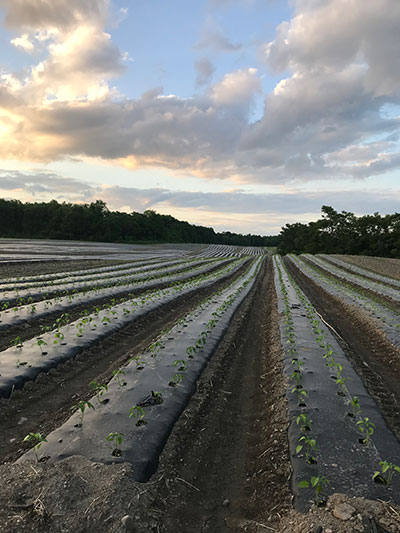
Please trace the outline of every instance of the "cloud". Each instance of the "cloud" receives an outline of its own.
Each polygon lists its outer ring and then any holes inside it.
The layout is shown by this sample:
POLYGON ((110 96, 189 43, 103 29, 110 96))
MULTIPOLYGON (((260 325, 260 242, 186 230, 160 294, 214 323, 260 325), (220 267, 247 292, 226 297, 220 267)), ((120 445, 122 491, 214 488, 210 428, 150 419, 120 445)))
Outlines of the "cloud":
POLYGON ((378 211, 382 213, 392 213, 399 209, 400 191, 390 191, 354 189, 350 195, 348 190, 317 191, 313 192, 290 189, 282 193, 251 193, 240 190, 233 190, 225 192, 175 191, 163 188, 139 189, 141 188, 103 185, 97 186, 84 181, 61 176, 57 174, 43 171, 29 172, 0 170, 0 190, 14 192, 19 190, 31 200, 40 201, 55 197, 55 195, 67 201, 89 202, 99 199, 106 201, 113 210, 128 206, 130 210, 141 211, 148 209, 158 210, 163 207, 164 211, 180 209, 192 209, 200 217, 202 211, 219 213, 247 215, 279 214, 289 216, 301 216, 305 213, 318 213, 323 204, 333 205, 338 211, 345 210, 363 214, 378 211))
POLYGON ((48 30, 50 28, 56 28, 63 30, 78 26, 81 24, 86 24, 88 20, 102 25, 107 15, 109 0, 59 0, 55 1, 51 0, 0 0, 0 7, 4 8, 6 12, 4 20, 5 27, 28 31, 48 30))
MULTIPOLYGON (((361 10, 359 2, 343 0, 293 0, 294 12, 292 19, 279 25, 274 39, 261 48, 267 67, 285 76, 264 99, 264 115, 256 123, 250 123, 254 101, 261 93, 262 71, 249 68, 229 72, 209 86, 215 68, 209 59, 200 57, 195 64, 198 86, 206 86, 191 98, 163 94, 162 88, 151 89, 140 98, 132 99, 120 94, 110 83, 125 70, 124 56, 105 29, 109 6, 107 0, 61 0, 57 4, 49 0, 0 0, 5 10, 5 24, 20 34, 12 40, 15 45, 31 52, 42 47, 44 56, 27 71, 18 73, 4 72, 0 75, 0 156, 9 159, 47 161, 77 156, 99 157, 133 169, 159 166, 203 178, 230 179, 236 182, 288 183, 316 179, 337 180, 362 179, 400 168, 398 153, 400 117, 400 74, 398 54, 400 47, 400 3, 389 0, 364 0, 361 10)), ((227 38, 210 17, 196 47, 213 52, 234 52, 242 47, 227 38)))
POLYGON ((212 62, 208 58, 204 57, 196 60, 195 63, 195 69, 197 74, 196 81, 197 86, 205 85, 209 83, 215 71, 215 68, 212 62))
POLYGON ((195 49, 210 49, 219 52, 234 52, 239 51, 243 46, 239 43, 233 43, 224 35, 222 31, 211 17, 209 17, 206 22, 204 29, 203 29, 199 40, 195 46, 195 49))

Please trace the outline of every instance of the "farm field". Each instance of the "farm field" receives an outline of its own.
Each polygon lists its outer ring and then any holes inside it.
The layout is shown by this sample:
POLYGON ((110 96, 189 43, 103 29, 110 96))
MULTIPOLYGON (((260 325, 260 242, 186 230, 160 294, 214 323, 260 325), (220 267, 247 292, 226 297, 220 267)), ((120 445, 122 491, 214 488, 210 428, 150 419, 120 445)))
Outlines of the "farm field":
POLYGON ((275 531, 284 532, 400 532, 400 274, 397 260, 327 255, 274 256, 260 248, 213 245, 121 245, 79 242, 2 240, 0 249, 0 532, 81 532, 94 531, 173 532, 275 531))

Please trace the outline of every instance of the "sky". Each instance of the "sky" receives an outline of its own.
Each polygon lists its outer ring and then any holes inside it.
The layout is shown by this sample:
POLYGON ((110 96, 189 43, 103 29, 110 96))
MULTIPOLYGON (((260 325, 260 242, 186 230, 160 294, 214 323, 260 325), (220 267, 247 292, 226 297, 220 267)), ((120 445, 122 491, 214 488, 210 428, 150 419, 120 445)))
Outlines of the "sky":
POLYGON ((400 0, 73 0, 0 0, 0 198, 37 202, 51 200, 88 203, 101 198, 111 209, 129 212, 150 209, 222 231, 276 235, 285 224, 319 219, 322 204, 358 214, 400 212, 400 0))

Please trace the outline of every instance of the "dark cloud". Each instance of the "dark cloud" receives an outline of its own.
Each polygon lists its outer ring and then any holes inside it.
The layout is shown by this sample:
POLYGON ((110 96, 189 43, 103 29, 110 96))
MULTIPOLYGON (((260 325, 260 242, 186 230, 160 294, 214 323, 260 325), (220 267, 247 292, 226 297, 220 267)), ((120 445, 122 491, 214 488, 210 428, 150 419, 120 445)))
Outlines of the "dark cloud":
POLYGON ((196 81, 196 85, 199 86, 205 85, 209 83, 215 71, 215 67, 209 58, 204 57, 196 60, 195 63, 195 69, 197 74, 196 81))

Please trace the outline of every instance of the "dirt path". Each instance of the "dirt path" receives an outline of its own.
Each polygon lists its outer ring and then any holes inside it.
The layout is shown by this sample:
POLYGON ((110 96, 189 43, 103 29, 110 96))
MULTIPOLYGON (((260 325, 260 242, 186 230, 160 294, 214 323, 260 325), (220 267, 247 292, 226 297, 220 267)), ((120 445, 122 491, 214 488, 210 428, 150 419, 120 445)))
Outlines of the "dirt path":
POLYGON ((285 390, 273 279, 270 259, 253 290, 236 314, 231 327, 201 379, 198 389, 184 415, 176 426, 161 457, 160 468, 155 480, 169 477, 169 483, 157 492, 155 501, 149 503, 161 531, 169 532, 184 531, 209 532, 242 531, 258 531, 262 524, 268 524, 270 528, 290 506, 291 497, 288 487, 290 468, 288 460, 285 390))

